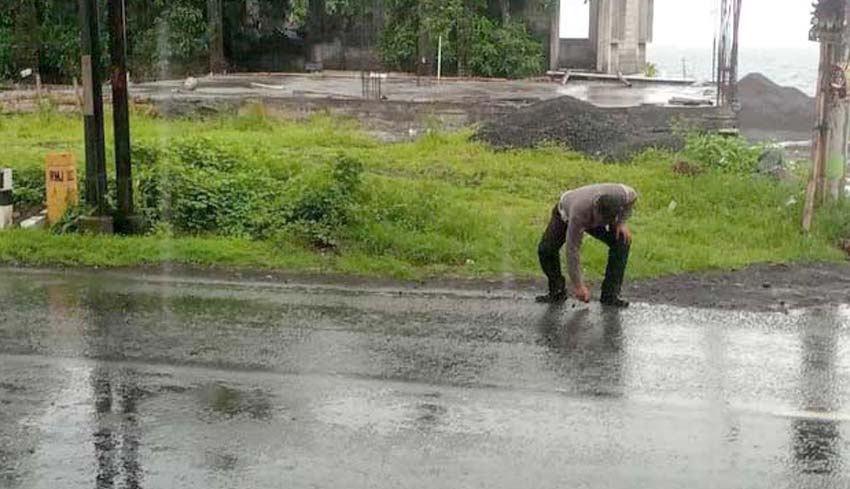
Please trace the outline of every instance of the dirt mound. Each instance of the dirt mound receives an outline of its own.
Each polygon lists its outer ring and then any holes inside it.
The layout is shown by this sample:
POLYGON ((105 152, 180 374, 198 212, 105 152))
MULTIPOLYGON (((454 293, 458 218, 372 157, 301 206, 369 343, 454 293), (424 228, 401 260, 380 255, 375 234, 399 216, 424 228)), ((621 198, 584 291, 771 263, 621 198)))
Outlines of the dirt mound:
POLYGON ((712 130, 737 126, 731 113, 715 108, 677 108, 649 106, 626 108, 601 108, 568 96, 563 97, 539 102, 484 125, 478 131, 476 138, 499 148, 527 148, 550 142, 562 144, 593 157, 611 161, 625 160, 636 153, 651 147, 670 149, 679 149, 683 141, 673 130, 677 125, 712 130))
POLYGON ((748 75, 739 81, 738 92, 741 108, 738 115, 740 125, 743 130, 778 131, 799 133, 803 134, 810 133, 815 124, 816 114, 815 100, 796 88, 780 86, 760 73, 754 73, 748 75))

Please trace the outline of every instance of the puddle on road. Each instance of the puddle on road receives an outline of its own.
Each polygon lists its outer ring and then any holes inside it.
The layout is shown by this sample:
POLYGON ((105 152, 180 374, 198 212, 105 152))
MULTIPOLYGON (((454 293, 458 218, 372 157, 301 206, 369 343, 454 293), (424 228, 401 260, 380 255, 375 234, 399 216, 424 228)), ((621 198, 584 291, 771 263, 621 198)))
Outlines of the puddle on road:
POLYGON ((268 394, 258 389, 245 391, 217 383, 204 385, 196 389, 196 394, 203 413, 212 414, 212 417, 207 417, 207 421, 214 421, 221 418, 244 418, 261 421, 267 421, 272 418, 273 411, 272 402, 268 394))

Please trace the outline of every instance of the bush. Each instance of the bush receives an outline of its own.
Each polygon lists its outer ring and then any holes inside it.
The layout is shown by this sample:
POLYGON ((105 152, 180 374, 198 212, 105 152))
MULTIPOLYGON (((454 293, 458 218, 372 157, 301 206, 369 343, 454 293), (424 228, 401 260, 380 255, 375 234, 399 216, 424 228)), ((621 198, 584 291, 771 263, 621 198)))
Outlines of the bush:
POLYGON ((729 137, 716 134, 698 133, 694 132, 685 135, 685 145, 682 155, 707 169, 714 169, 729 173, 744 174, 751 174, 757 169, 759 156, 765 148, 760 145, 751 145, 743 137, 729 137))
POLYGON ((349 157, 339 157, 335 163, 329 179, 326 171, 306 173, 294 178, 286 190, 285 201, 285 218, 288 228, 311 245, 322 248, 332 248, 338 246, 338 238, 343 227, 351 222, 355 203, 359 200, 356 195, 361 185, 362 163, 349 157))
POLYGON ((517 78, 526 77, 540 73, 543 68, 543 56, 542 45, 531 37, 527 31, 525 25, 519 22, 509 22, 501 27, 485 17, 479 17, 475 22, 474 27, 475 37, 472 47, 470 61, 471 68, 474 74, 479 76, 517 78))
POLYGON ((11 17, 9 16, 0 16, 0 80, 7 79, 12 79, 14 75, 13 46, 14 40, 11 17))
POLYGON ((412 16, 397 20, 387 25, 381 34, 379 42, 380 53, 383 62, 388 70, 412 71, 415 69, 418 37, 416 23, 412 16))
MULTIPOLYGON (((153 227, 161 223, 168 223, 177 231, 188 233, 214 233, 224 235, 262 237, 267 235, 275 195, 279 194, 284 182, 273 177, 265 167, 211 139, 201 137, 185 139, 172 143, 168 150, 142 145, 133 148, 138 167, 138 209, 148 226, 153 227)), ((258 154, 255 158, 262 158, 266 155, 258 154)))
POLYGON ((204 57, 208 54, 209 43, 204 2, 197 0, 180 0, 169 2, 151 25, 133 41, 130 61, 132 73, 147 75, 161 75, 161 67, 166 65, 179 72, 206 67, 204 57))
POLYGON ((827 206, 821 210, 816 218, 817 225, 831 241, 837 244, 850 239, 850 203, 846 199, 839 203, 834 203, 827 206))
POLYGON ((338 246, 340 229, 350 223, 361 182, 362 164, 353 158, 339 157, 332 166, 320 162, 308 171, 303 170, 291 178, 287 172, 272 172, 274 164, 268 161, 272 156, 256 149, 248 154, 208 138, 189 138, 172 143, 167 150, 142 144, 134 146, 134 157, 138 165, 137 204, 140 213, 150 229, 161 228, 163 224, 178 233, 199 234, 207 233, 228 236, 264 239, 283 233, 293 235, 317 247, 326 248, 338 246))
POLYGON ((14 181, 13 194, 13 205, 16 207, 34 207, 43 205, 46 199, 45 184, 45 174, 43 168, 36 166, 29 166, 14 170, 13 181, 14 181))

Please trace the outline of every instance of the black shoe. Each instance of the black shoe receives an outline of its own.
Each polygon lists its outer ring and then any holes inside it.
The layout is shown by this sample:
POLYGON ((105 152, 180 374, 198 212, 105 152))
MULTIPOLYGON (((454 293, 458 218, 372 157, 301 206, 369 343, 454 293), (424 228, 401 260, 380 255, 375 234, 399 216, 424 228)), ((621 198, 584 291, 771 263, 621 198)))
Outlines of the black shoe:
POLYGON ((618 297, 603 297, 600 301, 602 305, 607 306, 621 308, 628 308, 630 304, 629 302, 618 297))
POLYGON ((543 304, 557 304, 565 302, 567 299, 567 295, 566 291, 560 291, 562 292, 552 293, 536 297, 535 302, 543 304))

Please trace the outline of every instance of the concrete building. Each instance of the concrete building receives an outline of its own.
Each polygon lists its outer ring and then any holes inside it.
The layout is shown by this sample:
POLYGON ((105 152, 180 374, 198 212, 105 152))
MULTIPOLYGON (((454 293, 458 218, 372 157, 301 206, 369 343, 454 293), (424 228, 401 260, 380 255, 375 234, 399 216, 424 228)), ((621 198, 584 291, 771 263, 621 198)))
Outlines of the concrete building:
MULTIPOLYGON (((504 2, 507 16, 524 21, 535 38, 541 41, 545 47, 546 65, 553 70, 563 68, 591 70, 611 74, 633 74, 643 71, 646 60, 646 46, 652 39, 652 31, 654 0, 588 0, 588 5, 575 15, 588 16, 588 37, 580 39, 562 39, 560 30, 561 0, 555 0, 551 3, 540 1, 516 0, 504 2)), ((381 61, 376 48, 384 20, 380 2, 376 1, 376 8, 344 32, 326 33, 324 41, 319 47, 324 67, 328 69, 357 70, 364 69, 380 69, 381 61)), ((433 73, 436 60, 431 58, 430 65, 433 73)), ((436 44, 433 51, 429 56, 436 58, 436 44)), ((565 15, 571 15, 569 8, 565 15)))
POLYGON ((556 14, 551 25, 550 42, 550 69, 559 69, 564 68, 593 70, 603 73, 615 74, 619 72, 631 74, 643 71, 646 61, 646 45, 652 41, 654 10, 654 0, 589 0, 589 34, 587 38, 579 39, 562 39, 560 35, 560 6, 555 10, 556 14))

